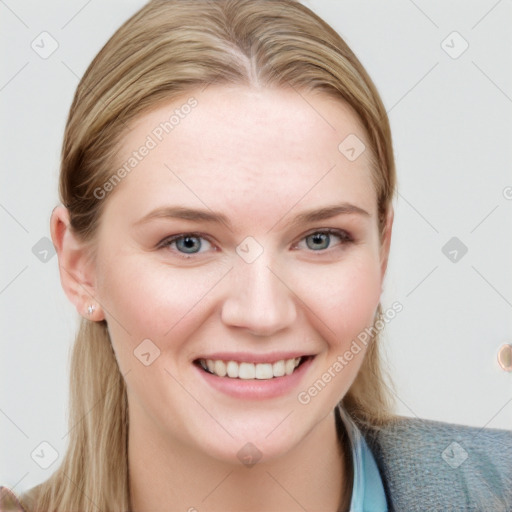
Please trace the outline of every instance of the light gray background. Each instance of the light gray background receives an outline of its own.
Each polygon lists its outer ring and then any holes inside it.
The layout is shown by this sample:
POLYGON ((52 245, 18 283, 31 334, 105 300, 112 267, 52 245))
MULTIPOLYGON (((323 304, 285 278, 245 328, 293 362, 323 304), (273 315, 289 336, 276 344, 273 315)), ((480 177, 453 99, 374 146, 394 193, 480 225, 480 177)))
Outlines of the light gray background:
MULTIPOLYGON (((497 363, 497 350, 503 343, 512 342, 512 186, 511 159, 512 68, 511 1, 371 1, 312 0, 304 2, 338 30, 366 67, 380 91, 391 119, 399 182, 391 255, 383 300, 384 309, 397 299, 405 307, 387 327, 383 338, 396 387, 399 414, 483 427, 512 428, 512 373, 505 373, 497 363), (450 261, 441 249, 454 236, 469 249, 457 262, 450 261), (457 31, 470 47, 455 59, 464 42, 450 33, 457 31)), ((145 2, 141 1, 57 0, 43 2, 0 0, 0 35, 3 51, 0 83, 2 162, 0 213, 2 233, 0 307, 3 324, 0 407, 1 483, 21 492, 47 478, 56 467, 66 447, 67 420, 68 356, 79 318, 60 287, 56 255, 44 263, 31 252, 34 245, 49 234, 49 217, 57 201, 59 157, 66 117, 79 77, 116 28, 145 2), (29 455, 45 440, 61 454, 49 469, 41 469, 29 455), (45 60, 30 47, 44 30, 50 33, 60 46, 45 60)))

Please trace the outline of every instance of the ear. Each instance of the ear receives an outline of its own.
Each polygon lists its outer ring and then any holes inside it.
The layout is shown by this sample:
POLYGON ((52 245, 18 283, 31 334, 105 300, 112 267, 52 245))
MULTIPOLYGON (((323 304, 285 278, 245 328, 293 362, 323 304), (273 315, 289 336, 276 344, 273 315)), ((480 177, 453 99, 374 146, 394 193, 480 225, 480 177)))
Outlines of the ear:
POLYGON ((393 223, 394 219, 394 210, 391 204, 388 212, 380 250, 381 272, 381 287, 383 282, 387 268, 390 249, 391 240, 393 223))
POLYGON ((57 206, 52 213, 50 224, 51 237, 58 256, 59 270, 62 287, 68 298, 75 306, 79 314, 93 321, 102 321, 105 316, 95 295, 94 280, 94 267, 90 252, 90 247, 78 239, 72 230, 67 209, 62 206, 57 206), (94 311, 88 310, 91 305, 94 311))

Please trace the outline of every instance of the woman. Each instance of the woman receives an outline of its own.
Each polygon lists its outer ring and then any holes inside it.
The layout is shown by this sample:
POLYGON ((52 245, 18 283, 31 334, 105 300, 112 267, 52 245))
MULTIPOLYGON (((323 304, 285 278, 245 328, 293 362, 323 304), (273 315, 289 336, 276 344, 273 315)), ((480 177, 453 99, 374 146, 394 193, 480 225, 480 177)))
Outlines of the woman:
MULTIPOLYGON (((60 181, 61 203, 52 213, 51 234, 58 254, 62 287, 83 318, 73 352, 71 379, 70 445, 60 468, 46 481, 18 498, 3 487, 3 510, 82 511, 228 510, 261 511, 511 510, 512 475, 506 452, 512 445, 512 435, 507 431, 477 429, 395 416, 379 356, 378 334, 384 313, 379 302, 390 248, 396 179, 388 118, 378 93, 361 64, 337 33, 302 4, 288 0, 153 0, 126 22, 97 55, 79 84, 66 126, 60 181)), ((399 302, 388 311, 401 311, 399 302)))

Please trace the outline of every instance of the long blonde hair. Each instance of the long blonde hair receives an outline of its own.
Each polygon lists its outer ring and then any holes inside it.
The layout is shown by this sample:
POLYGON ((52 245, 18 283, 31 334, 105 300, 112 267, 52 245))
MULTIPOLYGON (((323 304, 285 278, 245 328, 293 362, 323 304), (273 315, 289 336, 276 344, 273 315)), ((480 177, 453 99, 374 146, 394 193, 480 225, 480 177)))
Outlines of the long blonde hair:
MULTIPOLYGON (((67 121, 62 152, 60 180, 60 199, 69 212, 71 226, 77 236, 92 246, 103 207, 108 198, 100 200, 94 192, 111 178, 116 152, 129 121, 164 101, 168 102, 195 88, 208 84, 240 84, 266 86, 291 86, 300 91, 318 91, 350 104, 364 125, 374 163, 372 177, 377 194, 379 233, 382 239, 396 184, 395 168, 388 117, 377 90, 361 64, 342 38, 327 24, 309 9, 295 0, 152 0, 121 26, 93 60, 79 83, 67 121)), ((21 497, 30 510, 69 512, 126 511, 130 509, 127 449, 128 433, 126 388, 113 351, 106 323, 82 319, 72 352, 70 378, 69 444, 60 466, 50 478, 21 497)), ((392 396, 382 368, 378 331, 372 337, 359 373, 341 403, 358 423, 379 426, 392 419, 392 396)), ((377 321, 383 312, 379 303, 377 321)))

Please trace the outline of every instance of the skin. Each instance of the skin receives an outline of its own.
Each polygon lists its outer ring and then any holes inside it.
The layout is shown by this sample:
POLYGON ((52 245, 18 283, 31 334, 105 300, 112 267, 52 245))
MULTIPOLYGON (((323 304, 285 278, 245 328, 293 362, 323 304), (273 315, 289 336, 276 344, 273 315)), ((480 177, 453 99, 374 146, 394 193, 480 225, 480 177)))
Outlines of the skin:
POLYGON ((54 210, 51 222, 52 237, 58 253, 63 288, 79 313, 85 316, 88 304, 97 305, 91 321, 106 319, 117 360, 126 381, 129 406, 129 468, 133 511, 180 510, 336 510, 340 502, 346 456, 337 444, 333 410, 357 375, 365 353, 364 349, 307 405, 299 403, 296 394, 309 388, 343 354, 361 331, 372 325, 380 298, 388 257, 394 211, 389 212, 386 233, 381 243, 378 236, 376 195, 372 184, 368 150, 351 163, 337 148, 346 136, 354 133, 367 145, 365 132, 350 107, 323 94, 301 93, 291 89, 210 86, 145 114, 132 123, 118 155, 120 166, 156 127, 192 95, 199 103, 123 180, 107 198, 96 241, 96 258, 90 258, 87 248, 70 232, 68 212, 61 205, 54 210), (263 400, 241 400, 216 391, 202 378, 193 362, 200 355, 221 351, 264 353, 294 350, 316 356, 298 386, 286 395, 263 400), (136 222, 159 206, 179 205, 222 212, 233 226, 178 219, 154 219, 141 225, 136 222), (370 215, 347 214, 293 227, 290 222, 300 211, 347 202, 365 210, 370 215), (249 264, 236 253, 236 248, 248 235, 257 240, 264 252, 249 264), (167 236, 200 232, 189 260, 179 257, 187 252, 185 244, 159 245, 167 236), (161 354, 147 367, 133 353, 144 339, 151 339, 161 354), (263 454, 258 463, 250 468, 241 463, 236 454, 249 441, 263 454), (310 235, 327 228, 345 230, 354 240, 348 244, 335 235, 314 241, 310 235))

